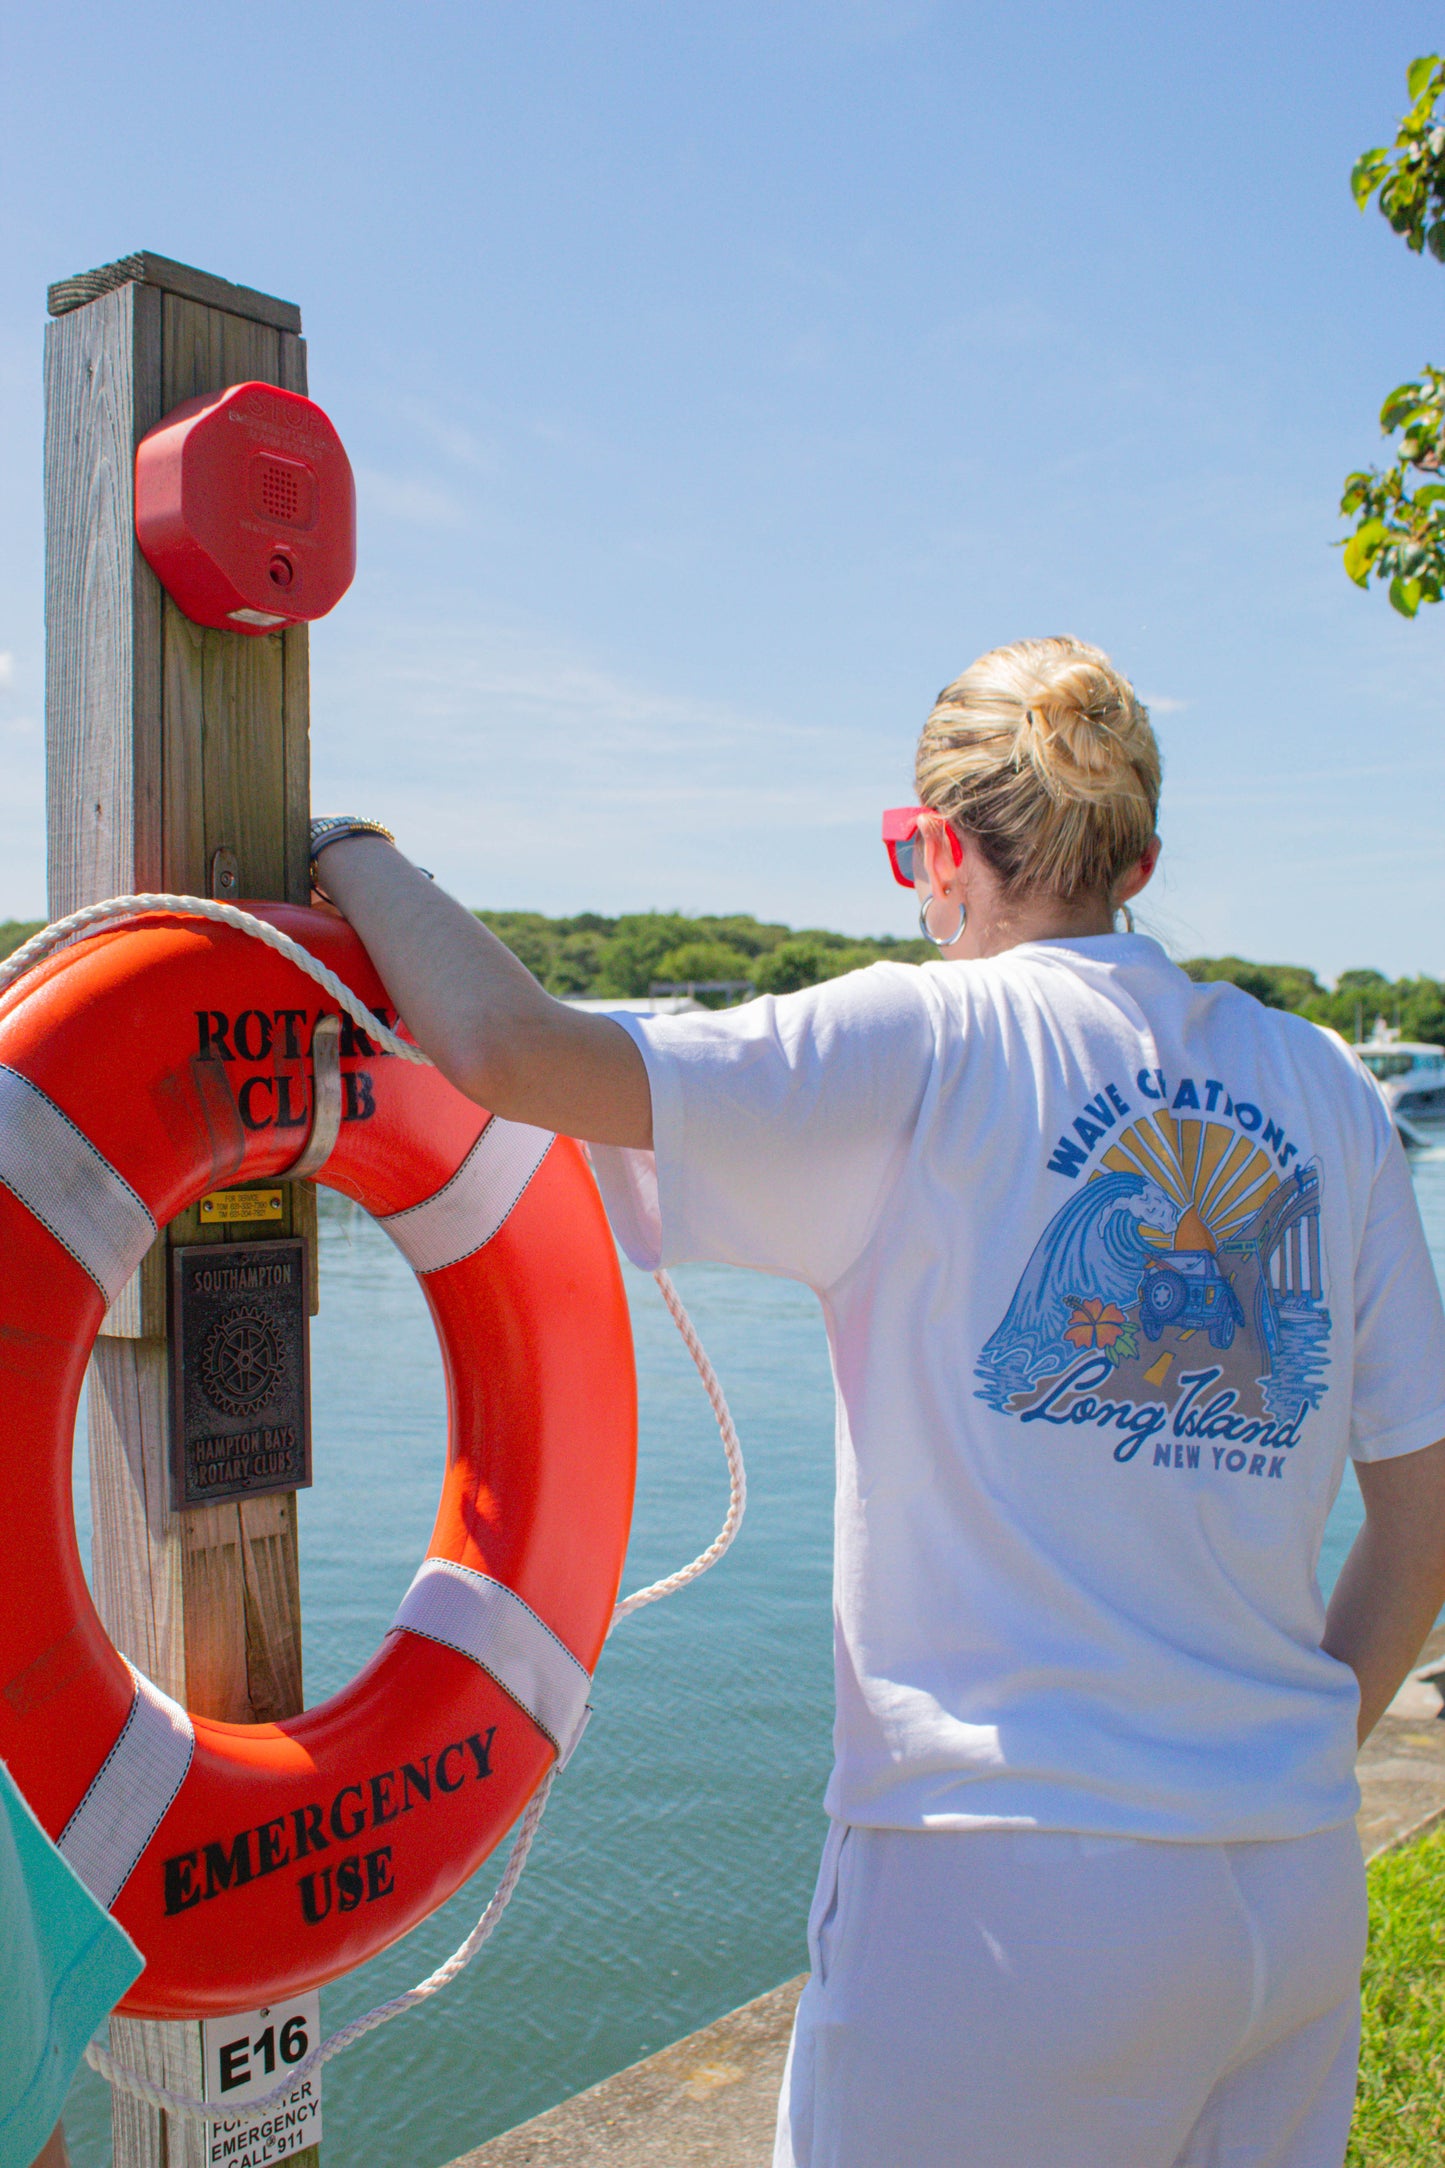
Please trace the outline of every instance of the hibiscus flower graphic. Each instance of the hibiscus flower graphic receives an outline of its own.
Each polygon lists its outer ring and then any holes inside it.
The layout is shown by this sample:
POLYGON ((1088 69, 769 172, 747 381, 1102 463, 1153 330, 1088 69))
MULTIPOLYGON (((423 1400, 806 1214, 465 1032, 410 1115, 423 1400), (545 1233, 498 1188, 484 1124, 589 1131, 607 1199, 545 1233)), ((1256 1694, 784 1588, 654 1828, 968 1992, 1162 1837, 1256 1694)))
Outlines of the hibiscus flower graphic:
POLYGON ((1114 1303, 1106 1303, 1097 1297, 1077 1300, 1064 1336, 1075 1347, 1111 1347, 1127 1323, 1124 1313, 1114 1303))
POLYGON ((1115 1364, 1136 1352, 1136 1338, 1134 1328, 1122 1310, 1114 1303, 1092 1298, 1074 1298, 1074 1307, 1063 1337, 1078 1349, 1096 1348, 1106 1353, 1115 1364))

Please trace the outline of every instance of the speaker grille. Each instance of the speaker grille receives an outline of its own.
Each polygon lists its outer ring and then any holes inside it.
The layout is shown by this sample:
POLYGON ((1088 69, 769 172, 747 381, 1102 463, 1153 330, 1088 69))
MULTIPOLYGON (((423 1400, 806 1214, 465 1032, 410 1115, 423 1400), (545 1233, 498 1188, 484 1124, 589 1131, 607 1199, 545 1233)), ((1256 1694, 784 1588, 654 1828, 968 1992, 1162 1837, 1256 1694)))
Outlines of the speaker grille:
POLYGON ((260 479, 262 499, 265 509, 272 517, 288 522, 295 519, 299 510, 300 493, 296 473, 267 461, 263 463, 260 479))
POLYGON ((315 476, 307 464, 281 455, 261 451, 251 461, 250 498, 253 510, 267 521, 296 528, 308 528, 314 521, 316 506, 315 476))

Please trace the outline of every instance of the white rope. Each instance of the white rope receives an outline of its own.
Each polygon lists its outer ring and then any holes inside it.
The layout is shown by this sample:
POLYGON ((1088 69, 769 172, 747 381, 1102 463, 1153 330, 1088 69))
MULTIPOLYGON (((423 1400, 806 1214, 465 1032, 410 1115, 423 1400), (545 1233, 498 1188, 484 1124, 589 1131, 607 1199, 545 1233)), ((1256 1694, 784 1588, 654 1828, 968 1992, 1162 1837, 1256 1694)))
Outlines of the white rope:
MULTIPOLYGON (((518 1884, 555 1777, 555 1770, 548 1775, 525 1809, 505 1870, 495 1892, 470 1935, 444 1963, 414 1987, 352 2021, 315 2048, 267 2093, 245 2102, 232 2111, 253 2118, 292 2094, 313 2071, 373 2030, 442 1990, 467 1966, 491 1936, 518 1884)), ((128 2065, 118 2063, 93 2041, 85 2050, 86 2060, 109 2084, 175 2116, 208 2122, 220 2120, 227 2112, 223 2104, 172 2092, 128 2065)))
POLYGON ((630 1614, 679 1590, 715 1565, 730 1547, 740 1528, 746 1505, 746 1474, 741 1447, 722 1387, 671 1278, 664 1269, 652 1274, 704 1387, 721 1435, 730 1481, 730 1499, 724 1522, 713 1542, 688 1565, 620 1600, 614 1611, 609 1634, 630 1614))
MULTIPOLYGON (((99 902, 47 927, 0 964, 0 994, 53 951, 98 926, 162 913, 214 919, 260 940, 293 963, 332 996, 379 1047, 413 1063, 427 1063, 428 1057, 385 1027, 338 976, 282 931, 233 906, 195 897, 141 894, 99 902)), ((265 2094, 244 2103, 244 2114, 255 2116, 289 2096, 310 2073, 372 2031, 441 1991, 469 1965, 494 1932, 519 1882, 557 1772, 551 1770, 522 1815, 503 1876, 472 1931, 446 1961, 413 1988, 363 2014, 326 2039, 265 2094)), ((731 1495, 725 1519, 712 1543, 687 1565, 618 1602, 608 1628, 608 1636, 630 1614, 679 1590, 717 1564, 737 1535, 746 1507, 746 1473, 740 1444, 721 1384, 669 1274, 661 1269, 652 1275, 698 1373, 717 1422, 727 1462, 731 1495)), ((85 2052, 87 2062, 111 2085, 174 2116, 209 2122, 217 2120, 221 2104, 170 2091, 91 2041, 85 2052)))
MULTIPOLYGON (((472 1932, 444 1963, 413 1988, 361 2016, 333 2034, 264 2095, 245 2102, 243 2113, 254 2117, 292 2094, 305 2077, 368 2033, 441 1991, 471 1963, 495 1930, 519 1882, 557 1772, 554 1768, 527 1806, 501 1880, 472 1932)), ((617 1603, 608 1630, 609 1635, 632 1613, 678 1591, 714 1566, 736 1538, 746 1507, 746 1474, 742 1451, 723 1389, 670 1276, 661 1269, 652 1275, 702 1381, 722 1438, 730 1480, 729 1504, 723 1524, 710 1545, 688 1564, 617 1603)), ((217 2120, 217 2104, 170 2092, 92 2043, 86 2048, 86 2060, 108 2083, 174 2115, 207 2121, 217 2120)))
POLYGON ((199 917, 223 923, 257 939, 286 958, 329 993, 381 1049, 413 1064, 430 1065, 426 1054, 388 1029, 333 971, 280 929, 234 906, 213 900, 181 895, 143 893, 109 899, 84 908, 43 929, 0 964, 0 994, 53 951, 103 924, 161 914, 199 917))
MULTIPOLYGON (((495 1930, 520 1880, 556 1774, 553 1770, 533 1797, 522 1818, 503 1876, 473 1931, 443 1964, 410 1990, 377 2007, 340 2029, 294 2068, 266 2094, 245 2102, 243 2112, 251 2118, 291 2095, 307 2075, 370 2032, 441 1991, 469 1965, 495 1930)), ((661 1269, 652 1275, 701 1379, 722 1438, 730 1482, 729 1504, 723 1524, 711 1544, 688 1564, 617 1603, 608 1630, 608 1637, 630 1614, 677 1591, 716 1565, 737 1536, 746 1507, 746 1472, 740 1444, 723 1389, 670 1276, 661 1269)), ((92 2042, 86 2049, 86 2060, 108 2083, 174 2115, 207 2121, 217 2120, 218 2104, 170 2092, 92 2042)))

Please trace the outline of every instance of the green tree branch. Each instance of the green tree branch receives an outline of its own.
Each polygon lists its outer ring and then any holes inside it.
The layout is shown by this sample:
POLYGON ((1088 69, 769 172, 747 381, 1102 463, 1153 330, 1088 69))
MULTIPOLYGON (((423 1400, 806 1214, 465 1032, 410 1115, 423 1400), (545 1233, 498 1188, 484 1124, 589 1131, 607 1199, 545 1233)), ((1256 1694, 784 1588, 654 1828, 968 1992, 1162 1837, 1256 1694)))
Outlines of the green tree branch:
MULTIPOLYGON (((1362 588, 1373 578, 1388 583, 1390 602, 1400 614, 1413 619, 1422 603, 1438 603, 1445 595, 1445 485, 1432 481, 1412 487, 1414 473, 1437 474, 1445 451, 1445 372, 1427 365, 1420 378, 1395 388, 1380 411, 1382 432, 1401 435, 1398 456, 1388 468, 1361 470, 1347 476, 1340 511, 1356 525, 1342 544, 1345 573, 1362 588)), ((1374 196, 1383 215, 1411 250, 1445 262, 1445 119, 1439 110, 1445 95, 1445 62, 1435 54, 1414 59, 1406 75, 1411 105, 1400 124, 1394 146, 1365 151, 1350 176, 1353 195, 1362 211, 1374 196)))

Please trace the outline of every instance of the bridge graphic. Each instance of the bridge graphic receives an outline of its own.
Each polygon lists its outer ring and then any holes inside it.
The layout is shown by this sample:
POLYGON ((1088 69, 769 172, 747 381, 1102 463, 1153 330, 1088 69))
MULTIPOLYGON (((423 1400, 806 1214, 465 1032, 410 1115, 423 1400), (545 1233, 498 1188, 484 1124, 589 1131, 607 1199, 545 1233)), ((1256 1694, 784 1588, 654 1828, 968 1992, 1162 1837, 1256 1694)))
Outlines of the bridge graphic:
POLYGON ((1260 1210, 1219 1249, 1219 1261, 1255 1330, 1257 1341, 1272 1369, 1281 1351, 1283 1326, 1288 1319, 1317 1312, 1323 1300, 1319 1222, 1320 1192, 1318 1169, 1310 1165, 1298 1169, 1276 1187, 1260 1210))

